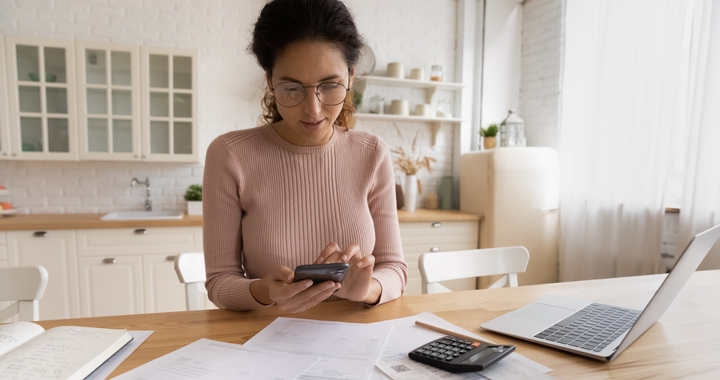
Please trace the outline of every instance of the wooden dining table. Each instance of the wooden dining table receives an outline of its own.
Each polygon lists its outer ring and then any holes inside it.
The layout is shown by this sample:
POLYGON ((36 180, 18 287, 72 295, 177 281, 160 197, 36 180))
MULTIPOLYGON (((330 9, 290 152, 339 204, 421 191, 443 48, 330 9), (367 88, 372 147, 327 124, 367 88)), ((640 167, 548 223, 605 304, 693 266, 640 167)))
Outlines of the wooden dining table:
POLYGON ((111 377, 121 374, 202 338, 238 344, 243 344, 279 316, 343 322, 368 323, 410 316, 429 311, 458 326, 502 344, 513 344, 517 346, 516 352, 552 369, 551 375, 561 379, 631 379, 636 378, 659 379, 720 379, 720 270, 696 272, 661 318, 613 362, 603 362, 482 330, 480 324, 549 294, 556 294, 583 298, 624 307, 643 309, 666 275, 653 275, 524 286, 513 288, 474 290, 438 294, 406 296, 376 307, 368 307, 348 301, 324 302, 305 312, 294 314, 283 313, 275 306, 253 311, 232 311, 223 309, 38 321, 45 328, 66 325, 75 325, 136 330, 154 330, 153 334, 143 343, 112 373, 111 377))

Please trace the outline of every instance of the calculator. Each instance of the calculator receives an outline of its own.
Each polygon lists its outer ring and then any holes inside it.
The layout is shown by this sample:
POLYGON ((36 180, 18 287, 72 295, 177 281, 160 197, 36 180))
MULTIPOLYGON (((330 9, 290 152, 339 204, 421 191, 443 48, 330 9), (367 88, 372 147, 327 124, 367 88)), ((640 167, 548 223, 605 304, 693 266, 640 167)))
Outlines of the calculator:
POLYGON ((411 359, 453 373, 481 371, 505 357, 515 350, 515 345, 490 345, 476 341, 471 341, 451 336, 446 336, 428 343, 408 353, 408 355, 411 359))

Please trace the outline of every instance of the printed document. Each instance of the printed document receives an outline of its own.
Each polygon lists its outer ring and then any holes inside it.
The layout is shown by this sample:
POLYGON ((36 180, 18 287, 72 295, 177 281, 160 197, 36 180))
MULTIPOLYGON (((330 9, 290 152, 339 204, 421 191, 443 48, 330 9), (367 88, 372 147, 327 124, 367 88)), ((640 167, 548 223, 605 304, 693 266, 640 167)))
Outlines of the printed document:
POLYGON ((297 378, 319 360, 310 356, 301 356, 271 351, 234 344, 203 339, 197 341, 114 378, 119 380, 140 379, 169 380, 236 380, 289 380, 297 378))
POLYGON ((389 324, 365 324, 321 321, 280 317, 245 343, 245 347, 261 348, 281 352, 317 357, 321 360, 298 378, 302 380, 318 379, 329 380, 369 380, 373 374, 374 366, 380 355, 393 327, 389 324))

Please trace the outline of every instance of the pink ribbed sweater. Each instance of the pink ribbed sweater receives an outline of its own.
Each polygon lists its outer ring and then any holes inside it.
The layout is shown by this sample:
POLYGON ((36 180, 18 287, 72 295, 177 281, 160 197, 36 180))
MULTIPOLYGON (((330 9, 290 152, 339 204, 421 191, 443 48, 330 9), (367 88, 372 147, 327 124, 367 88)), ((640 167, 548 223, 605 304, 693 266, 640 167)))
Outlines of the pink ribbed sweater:
POLYGON ((397 214, 393 170, 388 148, 384 141, 371 134, 337 127, 329 142, 321 146, 295 146, 286 141, 269 125, 232 132, 220 136, 211 143, 207 151, 203 185, 204 247, 207 278, 206 285, 210 299, 218 306, 236 310, 245 310, 263 307, 249 294, 250 281, 264 277, 281 264, 293 269, 297 265, 313 263, 326 245, 335 241, 342 249, 352 244, 358 244, 363 255, 373 254, 375 258, 373 277, 382 285, 381 303, 396 299, 403 293, 407 280, 407 266, 403 259, 397 214))

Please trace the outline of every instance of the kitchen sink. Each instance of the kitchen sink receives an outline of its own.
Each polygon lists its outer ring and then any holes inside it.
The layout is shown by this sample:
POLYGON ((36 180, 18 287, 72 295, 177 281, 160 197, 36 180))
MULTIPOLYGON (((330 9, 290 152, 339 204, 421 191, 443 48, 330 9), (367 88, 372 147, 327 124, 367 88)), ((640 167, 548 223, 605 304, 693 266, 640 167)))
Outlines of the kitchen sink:
POLYGON ((104 215, 101 220, 111 221, 122 220, 146 220, 169 219, 183 219, 183 213, 178 211, 123 211, 121 212, 112 212, 104 215))

